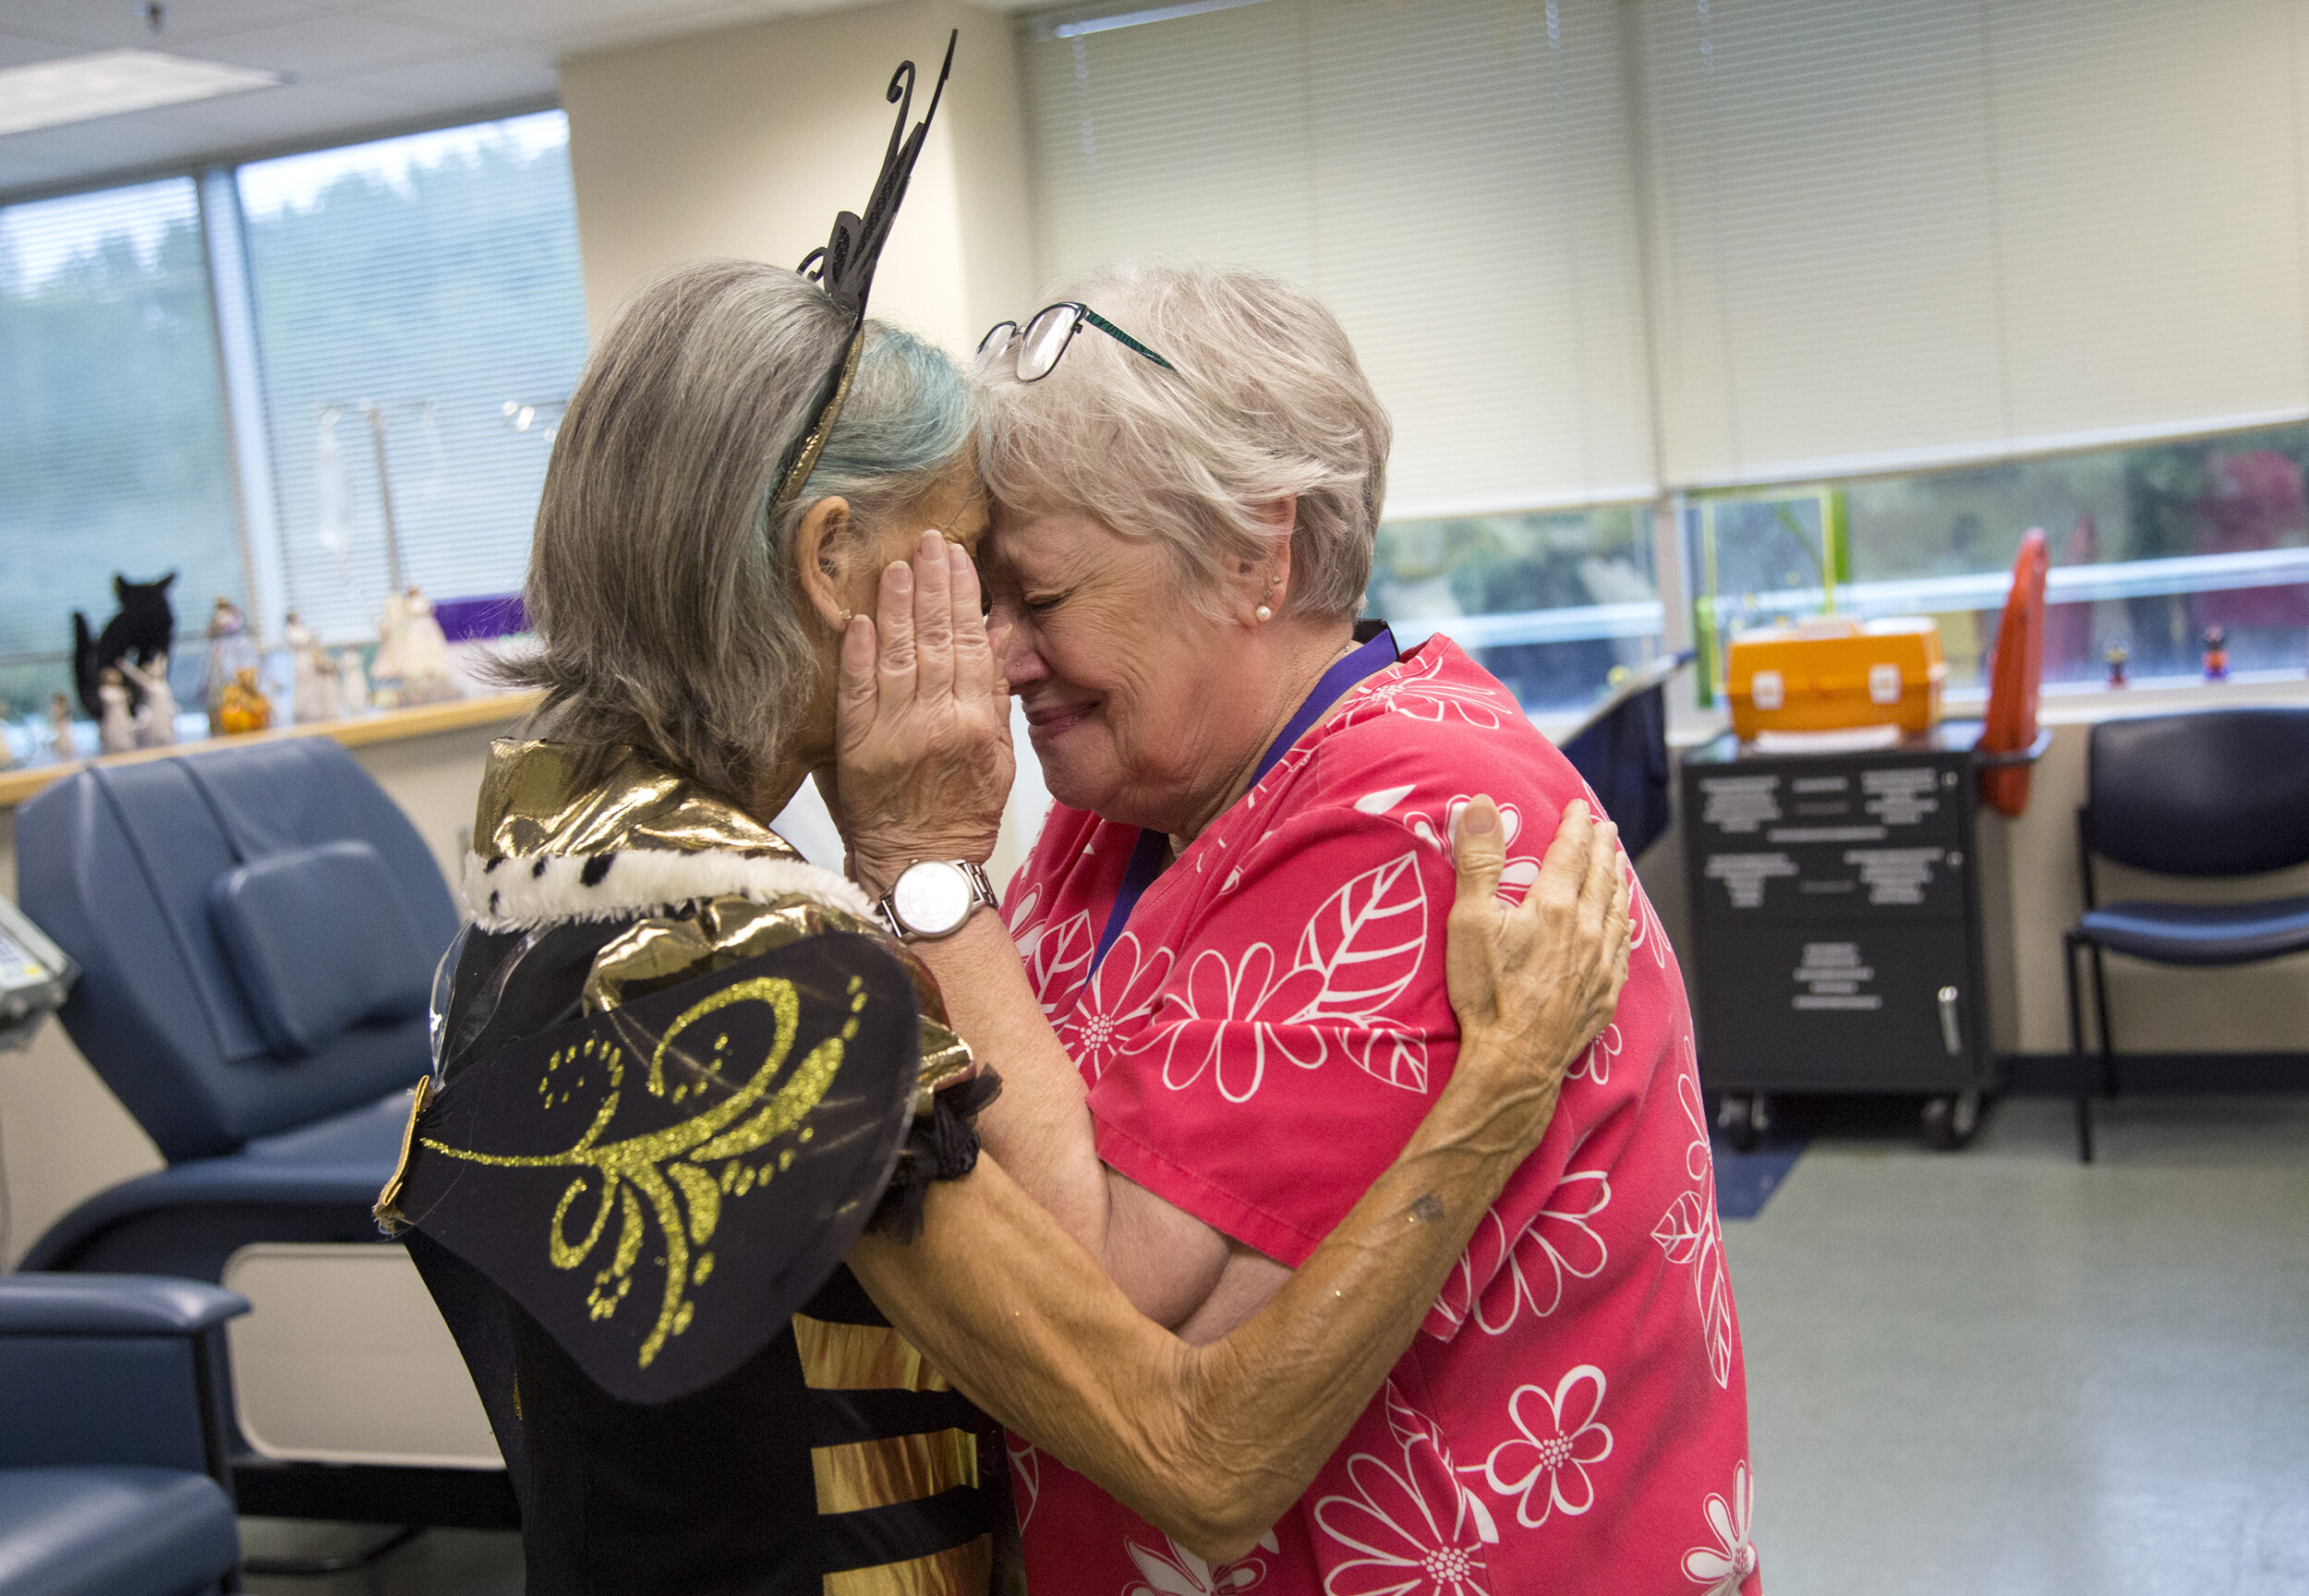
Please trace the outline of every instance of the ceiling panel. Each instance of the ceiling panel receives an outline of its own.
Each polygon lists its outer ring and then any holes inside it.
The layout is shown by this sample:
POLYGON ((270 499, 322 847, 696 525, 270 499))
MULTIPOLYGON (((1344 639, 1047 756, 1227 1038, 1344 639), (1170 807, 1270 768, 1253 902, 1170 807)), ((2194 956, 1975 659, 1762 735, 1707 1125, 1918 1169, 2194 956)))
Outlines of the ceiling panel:
POLYGON ((864 0, 165 0, 163 30, 156 35, 144 21, 140 0, 0 0, 0 68, 94 50, 139 46, 285 72, 292 80, 282 87, 0 138, 0 196, 179 163, 188 165, 471 112, 479 115, 552 98, 558 84, 553 62, 568 54, 743 24, 785 14, 842 8, 864 0))
POLYGON ((286 72, 301 81, 329 80, 388 67, 475 53, 476 37, 432 27, 417 27, 360 14, 316 17, 212 37, 187 54, 286 72))
POLYGON ((328 14, 311 0, 165 0, 163 32, 155 34, 143 16, 140 0, 0 0, 0 32, 16 32, 92 50, 126 47, 163 48, 224 32, 298 20, 328 14))
POLYGON ((423 109, 487 108, 550 99, 557 93, 558 78, 551 57, 539 49, 508 46, 417 66, 386 69, 345 79, 338 86, 365 92, 389 95, 423 109))

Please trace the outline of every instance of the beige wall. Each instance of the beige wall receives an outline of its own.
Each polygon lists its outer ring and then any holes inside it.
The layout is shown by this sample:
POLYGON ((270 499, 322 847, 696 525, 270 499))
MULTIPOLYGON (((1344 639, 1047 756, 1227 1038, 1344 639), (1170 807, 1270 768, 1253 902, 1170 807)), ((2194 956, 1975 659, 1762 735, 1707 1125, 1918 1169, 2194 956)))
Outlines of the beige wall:
POLYGON ((965 354, 993 320, 1018 313, 1034 287, 1023 138, 1009 17, 953 0, 900 0, 869 8, 799 18, 572 57, 561 66, 589 319, 597 332, 635 287, 666 267, 695 259, 737 256, 792 266, 826 240, 837 212, 864 210, 897 113, 882 97, 898 61, 912 57, 924 72, 913 115, 924 115, 949 28, 961 31, 952 78, 876 277, 871 310, 965 354))
MULTIPOLYGON (((163 1167, 157 1149, 110 1093, 57 1023, 43 1024, 27 1051, 0 1053, 0 1181, 4 1182, 7 1226, 0 1263, 10 1267, 54 1219, 97 1191, 163 1167)), ((487 744, 502 729, 492 725, 360 746, 353 754, 410 817, 453 884, 470 829, 487 744)), ((0 808, 0 893, 16 898, 15 810, 0 808)))

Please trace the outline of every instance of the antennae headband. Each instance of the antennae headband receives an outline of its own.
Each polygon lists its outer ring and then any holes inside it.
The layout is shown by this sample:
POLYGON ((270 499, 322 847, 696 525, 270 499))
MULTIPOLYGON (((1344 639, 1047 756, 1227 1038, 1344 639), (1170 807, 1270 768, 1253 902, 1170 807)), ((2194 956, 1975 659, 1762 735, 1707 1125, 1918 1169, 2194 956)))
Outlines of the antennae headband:
POLYGON ((913 60, 902 61, 891 78, 885 98, 899 108, 881 167, 863 217, 846 211, 837 216, 828 244, 806 256, 796 270, 821 286, 851 318, 852 327, 841 359, 825 376, 810 418, 782 471, 771 506, 772 518, 798 496, 823 451, 849 392, 861 354, 867 301, 875 272, 948 80, 959 33, 952 30, 930 104, 921 122, 906 129, 917 73, 913 60))

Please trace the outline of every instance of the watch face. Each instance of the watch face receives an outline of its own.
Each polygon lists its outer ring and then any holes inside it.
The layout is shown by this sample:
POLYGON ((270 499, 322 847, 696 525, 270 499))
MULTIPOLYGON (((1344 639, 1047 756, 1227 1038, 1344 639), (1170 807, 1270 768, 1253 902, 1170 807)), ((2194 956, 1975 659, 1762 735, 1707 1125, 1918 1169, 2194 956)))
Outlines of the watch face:
POLYGON ((891 894, 891 905, 898 919, 908 930, 932 937, 946 935, 960 927, 974 904, 970 880, 961 870, 948 863, 927 862, 910 865, 898 878, 891 894))

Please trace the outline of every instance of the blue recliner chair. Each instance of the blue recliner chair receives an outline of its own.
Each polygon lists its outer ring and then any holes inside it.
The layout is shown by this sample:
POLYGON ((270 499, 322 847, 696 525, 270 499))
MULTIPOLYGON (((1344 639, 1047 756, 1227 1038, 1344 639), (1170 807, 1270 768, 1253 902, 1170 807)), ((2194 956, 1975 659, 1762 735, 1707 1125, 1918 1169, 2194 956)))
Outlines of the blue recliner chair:
POLYGON ((0 1276, 0 1596, 180 1596, 238 1589, 239 1542, 225 1455, 223 1323, 248 1309, 247 1301, 219 1288, 185 1280, 115 1276, 0 1276))
MULTIPOLYGON (((23 1270, 158 1274, 216 1281, 235 1251, 252 1242, 381 1242, 369 1210, 397 1155, 411 1086, 429 1067, 427 1010, 434 968, 459 925, 453 900, 429 851, 404 815, 342 746, 312 736, 86 770, 54 784, 18 811, 19 904, 82 968, 79 983, 58 1014, 74 1042, 167 1159, 169 1167, 97 1193, 58 1220, 21 1260, 23 1270)), ((431 1503, 412 1469, 255 1469, 244 1458, 240 1493, 247 1511, 400 1522, 500 1524, 511 1506, 500 1476, 483 1478, 499 1505, 481 1511, 431 1503)), ((467 1499, 478 1481, 449 1470, 441 1488, 467 1499)))

